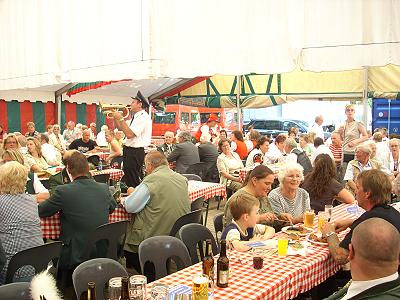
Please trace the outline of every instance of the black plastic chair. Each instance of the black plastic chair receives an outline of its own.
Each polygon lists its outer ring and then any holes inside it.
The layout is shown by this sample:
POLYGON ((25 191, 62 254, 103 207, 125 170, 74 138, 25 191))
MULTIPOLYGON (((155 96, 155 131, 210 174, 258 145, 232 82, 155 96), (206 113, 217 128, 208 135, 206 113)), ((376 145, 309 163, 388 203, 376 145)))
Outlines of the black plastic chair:
POLYGON ((166 276, 169 274, 167 267, 168 262, 172 259, 175 263, 178 271, 191 265, 191 261, 189 253, 184 243, 177 238, 170 236, 155 236, 147 239, 140 243, 138 251, 142 273, 144 274, 145 264, 149 262, 154 264, 155 272, 155 278, 156 280, 166 276))
POLYGON ((94 175, 93 178, 96 182, 102 183, 106 183, 108 184, 110 176, 110 174, 97 174, 99 175, 94 175))
POLYGON ((175 237, 181 227, 187 224, 194 223, 200 223, 202 215, 202 211, 201 209, 199 210, 193 211, 180 217, 174 224, 170 231, 169 237, 170 236, 171 236, 175 237))
POLYGON ((9 283, 13 282, 14 276, 18 269, 24 266, 32 266, 35 270, 35 274, 47 269, 48 265, 50 261, 54 261, 59 259, 62 246, 62 242, 53 242, 21 251, 15 254, 11 259, 8 266, 7 271, 5 283, 9 283))
POLYGON ((223 228, 223 219, 224 213, 219 213, 215 215, 213 219, 213 223, 214 227, 216 240, 217 242, 219 241, 218 234, 220 231, 222 234, 223 228))
POLYGON ((199 175, 193 174, 180 174, 185 177, 189 180, 202 181, 202 179, 199 175))
POLYGON ((0 286, 0 299, 3 300, 16 300, 14 299, 23 300, 30 300, 32 299, 30 293, 30 282, 18 282, 14 283, 11 283, 0 286))
POLYGON ((81 299, 81 296, 84 291, 87 291, 87 287, 89 282, 95 282, 96 286, 96 294, 97 300, 103 300, 104 289, 105 285, 111 278, 115 277, 119 277, 128 276, 128 274, 124 267, 118 262, 111 259, 105 258, 95 258, 82 263, 75 269, 72 275, 73 284, 77 299, 81 299))
MULTIPOLYGON (((203 197, 200 197, 191 203, 191 211, 200 210, 198 209, 202 210, 205 203, 208 211, 208 202, 205 202, 203 197)), ((203 224, 203 214, 202 212, 201 218, 199 223, 202 224, 203 224)))
POLYGON ((219 254, 219 248, 211 231, 206 227, 202 225, 198 224, 187 224, 182 227, 179 231, 179 236, 186 246, 189 252, 191 258, 192 264, 198 263, 200 261, 204 258, 204 247, 206 239, 211 239, 212 249, 213 255, 219 254), (200 259, 198 255, 199 250, 200 259))
POLYGON ((105 224, 98 227, 96 229, 90 236, 87 243, 85 252, 82 257, 84 261, 85 260, 89 259, 96 248, 95 257, 101 257, 108 258, 116 260, 122 256, 122 248, 125 242, 127 226, 129 222, 128 220, 105 224), (101 253, 103 252, 98 249, 102 247, 103 249, 107 249, 106 253, 101 253))

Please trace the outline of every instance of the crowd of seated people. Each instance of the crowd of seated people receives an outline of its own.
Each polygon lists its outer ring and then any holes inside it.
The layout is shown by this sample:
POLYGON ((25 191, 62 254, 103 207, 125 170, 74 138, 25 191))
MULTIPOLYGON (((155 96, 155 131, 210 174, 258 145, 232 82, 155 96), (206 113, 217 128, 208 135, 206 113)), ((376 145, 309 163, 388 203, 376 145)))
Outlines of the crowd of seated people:
MULTIPOLYGON (((281 221, 294 224, 301 223, 306 212, 312 209, 316 212, 325 210, 325 205, 355 204, 357 199, 359 206, 366 210, 366 215, 353 222, 341 221, 326 225, 322 231, 328 238, 329 248, 338 264, 353 259, 351 243, 355 226, 369 218, 383 218, 399 230, 398 214, 388 205, 400 190, 399 161, 400 140, 396 138, 387 139, 384 129, 377 130, 372 139, 365 138, 363 125, 355 120, 351 106, 346 106, 347 117, 345 126, 332 133, 331 140, 325 141, 320 132, 322 117, 318 116, 309 133, 302 133, 291 129, 288 134, 280 134, 273 139, 262 135, 254 129, 247 135, 237 130, 228 135, 224 129, 216 136, 204 131, 196 144, 191 133, 187 131, 180 131, 175 137, 173 132, 166 132, 163 144, 147 154, 145 160, 146 175, 142 182, 123 203, 128 212, 137 214, 137 219, 130 222, 125 250, 128 265, 140 271, 137 254, 138 247, 143 238, 134 234, 137 228, 150 220, 154 226, 149 227, 145 237, 168 233, 175 220, 189 211, 188 184, 183 174, 196 169, 192 166, 200 164, 215 174, 218 182, 231 192, 225 204, 223 238, 230 241, 234 248, 240 251, 248 250, 241 241, 272 238, 281 221), (348 227, 352 229, 340 244, 335 233, 348 227), (173 198, 179 210, 171 211, 165 204, 173 198), (155 209, 159 209, 168 214, 168 218, 159 214, 155 209), (248 172, 245 181, 240 175, 244 169, 248 172), (170 191, 165 194, 163 186, 170 191)), ((66 214, 74 211, 75 207, 65 206, 66 199, 81 199, 78 190, 83 188, 100 193, 90 201, 97 203, 102 199, 102 212, 90 227, 92 229, 106 220, 116 205, 104 185, 95 185, 90 177, 86 159, 81 153, 98 151, 98 135, 102 133, 110 154, 109 161, 122 155, 120 134, 109 130, 97 134, 95 124, 78 126, 70 120, 62 135, 57 124, 44 133, 38 133, 33 123, 28 124, 27 134, 3 134, 1 157, 3 164, 0 170, 5 170, 4 166, 16 166, 13 161, 24 168, 24 189, 13 192, 0 188, 0 197, 4 195, 29 199, 39 206, 39 215, 30 215, 31 219, 50 216, 61 210, 66 214), (50 193, 40 182, 37 175, 50 167, 64 165, 68 167, 50 177, 50 193)), ((70 256, 62 260, 61 266, 69 270, 79 263, 79 251, 74 251, 70 256)), ((89 232, 83 232, 75 241, 82 245, 89 232)), ((74 235, 68 231, 70 225, 65 220, 60 223, 63 229, 68 228, 66 235, 74 235)), ((68 237, 64 235, 60 238, 67 243, 68 237)), ((63 253, 71 250, 67 245, 63 253)), ((91 207, 84 206, 85 210, 91 211, 91 207)))

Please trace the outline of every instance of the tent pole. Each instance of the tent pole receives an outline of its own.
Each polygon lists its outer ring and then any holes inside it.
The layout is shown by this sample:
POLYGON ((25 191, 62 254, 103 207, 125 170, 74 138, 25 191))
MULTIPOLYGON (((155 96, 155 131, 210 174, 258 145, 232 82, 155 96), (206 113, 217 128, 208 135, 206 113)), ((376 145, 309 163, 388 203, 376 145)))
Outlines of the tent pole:
POLYGON ((55 103, 56 107, 56 124, 59 124, 62 132, 64 128, 63 126, 65 125, 61 124, 61 110, 62 94, 61 94, 57 96, 56 97, 55 103))
POLYGON ((237 130, 242 131, 242 128, 241 123, 242 125, 241 118, 242 120, 240 105, 240 96, 241 92, 240 91, 242 84, 242 77, 243 76, 239 75, 237 77, 237 85, 236 104, 238 120, 237 126, 237 130))
POLYGON ((368 128, 367 120, 368 106, 368 67, 366 66, 362 69, 364 69, 364 80, 363 99, 363 122, 366 128, 368 128))

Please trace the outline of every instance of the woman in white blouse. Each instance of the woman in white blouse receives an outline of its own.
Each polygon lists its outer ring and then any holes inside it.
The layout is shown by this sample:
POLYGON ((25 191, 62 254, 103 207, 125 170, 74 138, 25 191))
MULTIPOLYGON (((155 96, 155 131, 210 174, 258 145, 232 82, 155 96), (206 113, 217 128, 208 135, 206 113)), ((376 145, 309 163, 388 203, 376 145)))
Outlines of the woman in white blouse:
POLYGON ((28 138, 27 141, 27 146, 28 152, 25 156, 25 162, 28 167, 29 167, 30 171, 37 173, 37 172, 41 172, 45 170, 49 167, 45 159, 42 154, 41 145, 39 141, 37 139, 33 138, 28 138))
POLYGON ((49 135, 49 143, 51 144, 63 155, 66 150, 66 143, 62 134, 60 134, 60 126, 57 124, 56 123, 53 127, 53 133, 49 135))
POLYGON ((219 150, 221 153, 217 159, 217 166, 220 176, 220 183, 224 185, 234 191, 238 190, 242 185, 239 177, 236 171, 238 171, 244 167, 243 163, 238 154, 231 151, 229 140, 223 138, 219 140, 218 144, 219 150))

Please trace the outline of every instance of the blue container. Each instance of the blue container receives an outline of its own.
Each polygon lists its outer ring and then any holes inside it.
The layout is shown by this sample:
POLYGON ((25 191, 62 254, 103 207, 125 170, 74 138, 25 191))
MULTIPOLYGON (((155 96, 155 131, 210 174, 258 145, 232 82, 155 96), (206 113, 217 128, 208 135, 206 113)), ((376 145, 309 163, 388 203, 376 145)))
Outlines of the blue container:
POLYGON ((400 134, 400 100, 394 100, 382 98, 373 98, 372 115, 372 129, 383 127, 387 128, 389 133, 400 134))

